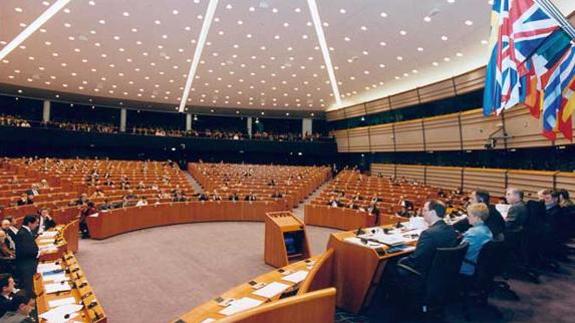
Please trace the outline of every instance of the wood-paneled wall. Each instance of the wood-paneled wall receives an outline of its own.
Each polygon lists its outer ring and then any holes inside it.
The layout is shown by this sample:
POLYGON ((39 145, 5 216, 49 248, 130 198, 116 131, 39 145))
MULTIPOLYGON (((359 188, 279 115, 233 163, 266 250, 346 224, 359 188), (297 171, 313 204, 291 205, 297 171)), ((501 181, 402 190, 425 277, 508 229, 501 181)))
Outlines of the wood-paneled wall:
POLYGON ((461 188, 465 191, 470 191, 478 189, 488 190, 492 196, 504 196, 506 187, 514 187, 523 190, 527 199, 537 199, 537 191, 550 188, 557 189, 565 189, 575 194, 575 173, 544 171, 503 169, 432 166, 399 164, 392 164, 372 163, 371 168, 371 174, 376 175, 380 174, 386 177, 395 176, 399 178, 403 177, 415 180, 421 183, 437 187, 449 189, 456 189, 461 188))
POLYGON ((485 117, 481 109, 467 111, 439 116, 351 129, 334 131, 339 152, 385 152, 483 150, 491 137, 497 138, 497 144, 495 149, 557 146, 561 145, 574 144, 564 139, 561 133, 557 135, 558 140, 552 141, 541 135, 541 121, 531 116, 528 109, 521 106, 506 111, 500 116, 493 116, 485 117), (503 139, 503 127, 507 134, 507 138, 503 139))
POLYGON ((326 112, 326 117, 328 121, 333 121, 377 113, 394 109, 398 109, 428 102, 430 102, 463 94, 483 88, 485 80, 485 68, 483 67, 452 78, 437 82, 432 84, 379 99, 339 109, 326 112))

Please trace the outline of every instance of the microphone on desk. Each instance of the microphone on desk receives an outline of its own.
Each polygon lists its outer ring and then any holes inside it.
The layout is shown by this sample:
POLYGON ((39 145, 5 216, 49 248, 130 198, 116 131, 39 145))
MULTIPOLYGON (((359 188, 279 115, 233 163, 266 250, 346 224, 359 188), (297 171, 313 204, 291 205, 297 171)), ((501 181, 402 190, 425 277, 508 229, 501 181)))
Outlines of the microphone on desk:
POLYGON ((365 233, 362 229, 363 228, 359 227, 356 232, 355 235, 358 236, 365 233))

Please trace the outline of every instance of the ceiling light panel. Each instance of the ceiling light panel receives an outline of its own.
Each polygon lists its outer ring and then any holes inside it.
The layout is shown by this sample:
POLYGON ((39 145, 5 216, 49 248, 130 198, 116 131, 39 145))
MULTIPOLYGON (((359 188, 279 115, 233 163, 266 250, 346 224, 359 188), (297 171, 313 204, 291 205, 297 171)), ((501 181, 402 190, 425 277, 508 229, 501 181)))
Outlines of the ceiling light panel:
MULTIPOLYGON (((329 23, 329 27, 324 27, 327 42, 334 50, 330 51, 336 77, 340 84, 340 91, 343 97, 344 106, 378 98, 390 93, 397 93, 397 89, 406 90, 421 85, 429 74, 437 75, 437 69, 430 63, 440 59, 444 65, 450 64, 444 69, 449 73, 465 60, 454 55, 458 52, 476 53, 479 57, 485 57, 486 49, 481 47, 480 41, 489 33, 488 18, 491 9, 485 0, 471 0, 460 3, 449 4, 445 1, 419 1, 415 0, 379 1, 366 1, 359 5, 355 2, 343 0, 318 1, 322 20, 329 23), (445 56, 456 57, 447 63, 442 60, 445 56), (439 38, 444 34, 449 37, 449 41, 443 41, 439 38), (467 20, 475 22, 471 25, 465 24, 467 20)), ((464 63, 462 73, 470 69, 464 63)))
POLYGON ((215 14, 219 21, 214 20, 207 39, 209 46, 205 47, 188 104, 246 108, 319 110, 328 106, 333 100, 330 87, 322 58, 313 26, 306 25, 312 20, 305 0, 269 2, 269 6, 260 6, 260 1, 221 1, 215 14))
MULTIPOLYGON (((98 0, 92 5, 85 1, 71 1, 68 7, 70 14, 61 12, 42 27, 47 31, 34 33, 24 44, 27 49, 18 49, 19 54, 5 66, 0 66, 0 83, 4 82, 63 92, 74 92, 87 95, 163 103, 177 104, 186 80, 184 76, 188 71, 195 47, 194 39, 198 36, 202 20, 185 18, 205 13, 207 2, 194 3, 190 1, 178 0, 163 1, 161 6, 156 6, 151 1, 148 5, 136 6, 130 1, 98 0), (14 76, 15 65, 22 72, 14 76), (3 75, 14 75, 12 80, 3 75)), ((8 29, 18 28, 19 20, 15 20, 8 29)), ((4 13, 4 1, 0 5, 0 11, 4 13)), ((22 6, 23 12, 28 11, 22 6)))

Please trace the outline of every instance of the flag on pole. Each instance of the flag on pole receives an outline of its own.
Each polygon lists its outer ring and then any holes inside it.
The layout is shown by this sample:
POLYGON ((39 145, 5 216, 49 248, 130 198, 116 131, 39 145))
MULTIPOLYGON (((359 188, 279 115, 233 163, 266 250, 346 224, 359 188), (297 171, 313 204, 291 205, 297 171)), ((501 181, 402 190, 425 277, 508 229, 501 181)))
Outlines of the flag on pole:
POLYGON ((567 138, 572 139, 570 117, 573 113, 575 103, 571 100, 573 91, 567 93, 563 91, 570 86, 575 76, 575 49, 571 42, 571 36, 561 28, 559 21, 552 16, 534 0, 494 0, 492 10, 490 45, 491 53, 487 68, 484 98, 484 115, 500 112, 515 106, 519 103, 524 103, 535 117, 543 116, 543 134, 554 140, 554 129, 559 129, 567 138))

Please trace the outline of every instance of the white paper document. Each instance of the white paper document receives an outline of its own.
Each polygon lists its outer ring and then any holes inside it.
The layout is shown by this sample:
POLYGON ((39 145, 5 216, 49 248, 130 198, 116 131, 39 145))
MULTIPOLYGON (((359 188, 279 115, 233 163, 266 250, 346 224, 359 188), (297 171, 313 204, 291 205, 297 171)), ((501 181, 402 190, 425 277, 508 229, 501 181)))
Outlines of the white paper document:
POLYGON ((66 304, 68 305, 63 305, 52 309, 40 315, 41 318, 45 319, 49 322, 65 322, 72 318, 72 316, 75 312, 80 311, 83 307, 82 305, 72 304, 66 304))
POLYGON ((37 271, 41 273, 49 272, 52 271, 56 270, 60 270, 62 269, 61 265, 56 265, 56 264, 52 262, 53 263, 44 263, 38 264, 37 271))
POLYGON ((58 233, 58 231, 45 231, 39 236, 42 238, 54 238, 58 233))
POLYGON ((228 316, 259 306, 264 302, 251 298, 247 297, 243 297, 243 298, 237 300, 233 302, 228 306, 219 312, 220 314, 228 316))
POLYGON ((280 294, 290 287, 290 286, 285 284, 276 282, 272 282, 264 287, 252 293, 252 294, 267 298, 271 298, 275 296, 280 294))
POLYGON ((65 281, 67 280, 66 276, 64 272, 63 272, 61 273, 60 273, 52 275, 42 275, 42 278, 44 282, 58 282, 65 281))
POLYGON ((291 282, 296 284, 302 281, 307 277, 308 273, 308 271, 301 270, 289 275, 282 278, 282 280, 291 282))
POLYGON ((215 322, 216 320, 212 318, 207 318, 203 320, 199 323, 208 323, 215 322))
POLYGON ((50 294, 59 292, 64 291, 69 291, 72 289, 70 285, 67 283, 62 283, 64 284, 58 283, 54 283, 52 284, 46 284, 45 287, 44 285, 46 294, 50 294))
POLYGON ((58 307, 64 305, 72 304, 76 304, 76 301, 74 297, 68 297, 66 298, 49 301, 48 302, 48 306, 51 308, 58 307))

